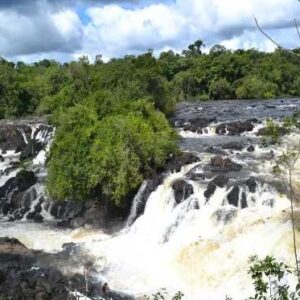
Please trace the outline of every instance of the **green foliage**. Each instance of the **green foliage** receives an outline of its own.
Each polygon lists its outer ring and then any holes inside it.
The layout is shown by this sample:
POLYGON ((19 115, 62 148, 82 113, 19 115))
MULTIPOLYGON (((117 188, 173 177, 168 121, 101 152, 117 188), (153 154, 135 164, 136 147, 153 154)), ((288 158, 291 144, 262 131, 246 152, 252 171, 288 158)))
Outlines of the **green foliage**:
POLYGON ((184 294, 182 292, 178 291, 175 295, 170 297, 165 289, 162 289, 162 290, 156 293, 151 295, 152 296, 145 296, 145 300, 164 300, 168 299, 175 300, 180 300, 184 299, 184 294))
POLYGON ((230 99, 234 98, 234 93, 229 83, 226 79, 222 78, 212 82, 209 89, 209 95, 211 99, 219 100, 222 99, 230 99))
POLYGON ((296 287, 296 291, 290 292, 290 286, 282 282, 283 277, 291 273, 290 268, 285 264, 281 262, 277 262, 274 257, 268 256, 260 261, 257 256, 254 256, 249 259, 250 264, 250 268, 248 272, 252 279, 253 284, 255 291, 255 295, 248 300, 256 299, 261 300, 271 299, 269 300, 287 300, 292 299, 294 300, 299 299, 300 293, 299 286, 296 287))
POLYGON ((154 104, 156 108, 167 114, 171 114, 174 109, 176 102, 184 99, 205 101, 209 98, 213 100, 234 98, 243 99, 270 98, 281 96, 300 96, 300 78, 299 73, 300 63, 299 59, 292 57, 279 49, 271 53, 265 53, 254 49, 230 51, 221 45, 216 45, 211 48, 208 55, 202 52, 204 45, 203 41, 198 40, 187 47, 181 55, 170 51, 162 52, 158 58, 153 57, 152 50, 138 56, 129 55, 118 59, 112 59, 106 63, 102 62, 101 55, 97 56, 94 64, 90 63, 87 57, 82 57, 78 60, 63 64, 46 59, 32 64, 25 64, 21 62, 15 64, 0 58, 0 118, 36 114, 50 114, 59 109, 65 109, 80 103, 87 97, 92 96, 99 91, 103 92, 107 91, 113 95, 113 99, 135 101, 139 99, 146 99, 154 104))
POLYGON ((264 129, 264 136, 266 136, 270 138, 273 144, 274 143, 279 143, 280 141, 281 134, 280 133, 281 129, 280 125, 273 120, 274 119, 268 118, 267 117, 266 124, 266 125, 264 129))
POLYGON ((265 80, 263 80, 256 76, 248 76, 250 77, 245 77, 241 82, 241 83, 236 90, 236 94, 238 99, 262 99, 275 98, 277 95, 277 88, 276 84, 265 80))
POLYGON ((155 110, 152 104, 146 101, 111 103, 110 101, 97 103, 95 99, 89 99, 83 104, 78 104, 56 115, 52 120, 57 127, 56 137, 50 152, 48 183, 48 189, 52 197, 59 199, 71 198, 81 200, 95 197, 99 200, 106 198, 113 200, 116 205, 123 206, 122 201, 127 195, 136 190, 144 178, 157 168, 162 166, 170 154, 177 151, 176 141, 178 137, 170 127, 163 114, 155 110))

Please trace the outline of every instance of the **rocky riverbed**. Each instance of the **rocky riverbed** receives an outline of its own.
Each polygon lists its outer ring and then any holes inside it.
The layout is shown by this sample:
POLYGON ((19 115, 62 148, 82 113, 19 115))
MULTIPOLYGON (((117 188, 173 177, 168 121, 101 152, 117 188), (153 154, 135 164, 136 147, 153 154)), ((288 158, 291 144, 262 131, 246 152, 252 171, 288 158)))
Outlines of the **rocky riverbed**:
MULTIPOLYGON (((44 184, 46 176, 45 161, 55 131, 42 120, 29 120, 0 123, 1 174, 0 201, 1 218, 0 223, 1 235, 20 240, 3 240, 1 246, 3 264, 0 268, 6 281, 5 285, 0 283, 3 292, 15 299, 8 291, 15 288, 9 284, 14 277, 20 286, 18 274, 29 270, 39 278, 41 271, 49 279, 52 268, 63 283, 64 291, 85 293, 82 287, 85 263, 92 263, 97 279, 97 292, 89 297, 99 297, 103 283, 107 282, 110 290, 121 291, 126 294, 110 292, 116 297, 140 298, 164 288, 171 294, 179 290, 183 291, 187 299, 223 299, 228 294, 235 299, 243 299, 251 295, 251 287, 247 272, 247 263, 249 256, 256 254, 260 256, 271 254, 289 264, 293 263, 289 201, 285 195, 287 191, 285 178, 273 176, 272 169, 283 149, 298 145, 300 133, 297 127, 289 133, 282 129, 283 145, 267 144, 263 135, 267 118, 273 118, 280 124, 284 117, 293 115, 300 107, 300 99, 281 99, 272 101, 223 101, 199 103, 180 103, 171 121, 180 136, 180 146, 184 153, 176 157, 171 157, 164 168, 143 183, 136 195, 132 197, 132 204, 126 212, 113 209, 108 203, 100 204, 89 202, 82 204, 67 201, 53 204, 45 192, 44 184), (20 269, 12 268, 5 263, 11 252, 15 253, 20 269), (77 281, 73 284, 73 275, 77 281)), ((54 292, 40 291, 40 283, 36 282, 27 289, 39 297, 54 297, 54 292)), ((294 173, 293 182, 296 191, 299 185, 298 168, 294 173)))

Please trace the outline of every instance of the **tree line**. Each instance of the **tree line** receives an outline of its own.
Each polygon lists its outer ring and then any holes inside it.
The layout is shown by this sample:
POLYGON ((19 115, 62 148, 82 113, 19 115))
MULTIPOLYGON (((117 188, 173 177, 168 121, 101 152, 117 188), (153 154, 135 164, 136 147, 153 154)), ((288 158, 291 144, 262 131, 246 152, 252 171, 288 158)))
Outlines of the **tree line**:
POLYGON ((168 123, 166 116, 172 113, 177 102, 183 100, 200 100, 272 98, 283 96, 300 96, 300 63, 298 59, 279 49, 271 53, 262 52, 255 49, 231 51, 220 45, 213 46, 207 54, 203 52, 204 43, 199 40, 188 46, 180 55, 170 51, 160 53, 160 57, 154 57, 151 50, 138 56, 128 55, 122 58, 111 59, 108 63, 103 62, 99 54, 92 64, 85 55, 77 61, 72 61, 64 64, 47 59, 31 64, 20 62, 14 63, 0 58, 0 118, 25 116, 35 114, 49 114, 49 121, 57 127, 55 139, 50 152, 48 163, 48 189, 51 196, 56 199, 69 199, 84 200, 94 197, 98 199, 110 199, 117 205, 122 205, 127 196, 136 190, 144 178, 163 165, 170 155, 177 152, 177 135, 168 123))

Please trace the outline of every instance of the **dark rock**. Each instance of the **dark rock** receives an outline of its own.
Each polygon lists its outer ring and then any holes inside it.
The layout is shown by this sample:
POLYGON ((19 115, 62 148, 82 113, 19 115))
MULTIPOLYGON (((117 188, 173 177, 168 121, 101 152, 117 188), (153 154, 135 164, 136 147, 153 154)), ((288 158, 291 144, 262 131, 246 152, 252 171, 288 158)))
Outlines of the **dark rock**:
POLYGON ((131 217, 127 220, 127 224, 130 225, 134 223, 136 219, 144 213, 144 210, 148 199, 151 193, 155 191, 160 184, 161 184, 163 180, 163 176, 158 174, 155 174, 152 178, 147 180, 143 182, 138 192, 135 196, 133 201, 136 202, 135 208, 135 211, 131 213, 131 217))
MULTIPOLYGON (((22 151, 26 146, 23 136, 21 132, 16 125, 0 125, 0 148, 5 151, 12 150, 16 151, 14 150, 22 151)), ((24 128, 28 126, 24 126, 24 128)))
POLYGON ((215 122, 216 122, 216 118, 209 118, 211 119, 204 118, 201 118, 197 119, 191 119, 187 121, 185 127, 184 125, 184 130, 186 131, 190 131, 200 133, 202 133, 202 129, 205 127, 207 127, 210 123, 215 122))
POLYGON ((239 121, 228 123, 223 123, 217 126, 216 131, 217 134, 222 135, 228 133, 228 135, 239 135, 244 132, 248 131, 252 131, 254 127, 253 123, 255 123, 259 120, 255 119, 250 119, 246 121, 239 121))
POLYGON ((218 155, 226 155, 226 152, 217 147, 214 147, 213 146, 206 148, 204 151, 204 152, 213 154, 218 155))
POLYGON ((239 188, 238 186, 234 186, 227 196, 228 203, 233 206, 238 207, 239 201, 239 188))
POLYGON ((225 209, 219 209, 212 215, 216 218, 217 222, 223 222, 221 223, 226 224, 230 222, 233 218, 237 216, 237 210, 235 209, 229 209, 231 210, 225 209))
POLYGON ((246 199, 246 195, 244 191, 241 194, 241 199, 239 198, 240 196, 240 189, 238 186, 234 186, 227 196, 228 203, 234 206, 239 207, 239 203, 240 203, 240 207, 243 209, 247 207, 248 205, 246 199))
POLYGON ((246 199, 246 195, 244 191, 243 190, 241 197, 241 203, 240 204, 242 209, 247 208, 245 207, 249 207, 248 206, 246 199))
POLYGON ((255 193, 257 185, 257 182, 255 178, 251 177, 248 179, 247 180, 245 184, 248 186, 249 190, 251 193, 255 193))
POLYGON ((172 157, 168 159, 165 166, 163 170, 160 171, 178 172, 181 170, 182 166, 194 163, 200 160, 200 158, 195 154, 188 152, 183 152, 178 155, 172 157))
POLYGON ((42 209, 42 207, 40 203, 39 203, 34 207, 34 211, 37 213, 41 213, 42 209))
POLYGON ((39 251, 29 250, 22 244, 18 240, 6 238, 0 238, 0 295, 6 299, 37 299, 41 300, 52 299, 61 300, 66 299, 75 300, 76 298, 70 295, 69 291, 73 292, 75 290, 92 299, 117 299, 122 299, 133 300, 134 298, 128 295, 111 290, 107 288, 100 290, 105 285, 96 278, 96 281, 88 275, 87 279, 82 275, 78 274, 70 275, 64 275, 57 267, 59 259, 67 259, 64 252, 54 254, 50 254, 39 251), (86 291, 86 283, 88 287, 88 291, 86 291))
POLYGON ((232 161, 228 158, 223 159, 223 158, 219 156, 214 156, 216 157, 211 158, 211 163, 209 167, 208 165, 208 170, 212 172, 237 172, 241 170, 242 168, 242 166, 232 161))
POLYGON ((37 179, 33 171, 22 170, 18 172, 16 176, 16 181, 18 189, 20 192, 24 191, 33 185, 37 182, 37 179))
POLYGON ((8 194, 12 191, 17 188, 17 182, 15 177, 11 177, 13 178, 8 179, 5 184, 1 187, 0 188, 0 198, 7 198, 8 194))
POLYGON ((201 168, 199 171, 199 165, 198 165, 194 167, 187 173, 186 173, 185 177, 190 180, 196 180, 194 181, 200 180, 204 180, 206 177, 206 175, 202 173, 202 172, 201 168))
POLYGON ((217 187, 215 183, 211 182, 210 182, 207 187, 207 188, 204 193, 204 196, 208 199, 213 195, 217 187))
POLYGON ((223 145, 222 146, 223 149, 228 149, 235 150, 239 151, 243 149, 244 146, 243 145, 241 142, 231 142, 227 143, 223 145))
POLYGON ((223 175, 217 175, 219 176, 214 177, 212 181, 215 185, 222 188, 225 187, 228 181, 228 178, 223 175))
POLYGON ((33 212, 29 212, 26 217, 28 220, 32 220, 37 223, 42 223, 44 219, 43 216, 42 216, 38 213, 34 211, 33 212))
POLYGON ((248 147, 247 150, 249 152, 254 152, 255 151, 255 147, 252 145, 248 147))
POLYGON ((176 181, 172 184, 172 187, 174 191, 174 197, 177 204, 181 203, 182 202, 188 198, 194 193, 193 186, 185 181, 181 179, 176 181))
POLYGON ((32 159, 33 158, 42 150, 43 146, 41 143, 35 140, 30 140, 25 149, 21 152, 20 156, 20 160, 32 159))
POLYGON ((1 155, 0 156, 0 161, 3 162, 4 162, 5 158, 1 155))

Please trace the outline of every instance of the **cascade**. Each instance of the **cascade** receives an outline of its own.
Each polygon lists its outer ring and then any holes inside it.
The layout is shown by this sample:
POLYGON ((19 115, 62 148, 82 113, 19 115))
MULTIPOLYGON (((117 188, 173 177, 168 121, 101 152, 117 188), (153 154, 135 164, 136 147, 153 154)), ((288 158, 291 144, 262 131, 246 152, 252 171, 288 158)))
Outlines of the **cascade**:
MULTIPOLYGON (((283 178, 277 178, 272 172, 275 161, 285 147, 297 145, 300 135, 300 130, 295 128, 291 134, 285 136, 283 145, 264 145, 259 132, 264 128, 266 117, 274 117, 279 124, 284 116, 291 115, 295 109, 300 107, 300 100, 286 104, 274 102, 275 109, 267 109, 263 101, 254 105, 248 102, 220 102, 216 110, 212 103, 196 104, 183 104, 182 113, 179 107, 174 123, 181 137, 180 146, 185 151, 196 152, 200 158, 199 162, 183 166, 179 172, 167 173, 154 191, 145 199, 144 194, 147 189, 147 181, 143 182, 133 201, 132 208, 125 227, 112 235, 91 228, 59 229, 50 225, 55 217, 51 213, 54 204, 47 201, 44 184, 46 176, 45 161, 55 132, 50 126, 36 122, 11 125, 16 127, 22 138, 21 151, 16 152, 16 147, 6 147, 2 152, 0 187, 0 226, 2 235, 17 238, 28 247, 53 252, 60 251, 63 244, 73 242, 79 245, 78 260, 87 257, 92 259, 101 279, 105 278, 112 288, 140 297, 166 288, 170 295, 180 290, 188 300, 205 299, 225 299, 226 294, 236 300, 244 299, 252 295, 251 279, 247 273, 249 257, 255 254, 262 257, 270 254, 290 265, 294 263, 290 215, 290 203, 286 195, 286 185, 283 178), (15 179, 21 168, 20 157, 33 141, 42 145, 30 158, 28 170, 34 172, 34 180, 22 189, 15 179), (217 115, 217 120, 212 119, 199 130, 187 130, 185 120, 191 118, 189 126, 193 125, 193 118, 209 118, 217 115), (249 111, 252 115, 258 115, 258 120, 248 120, 249 111)), ((295 191, 299 193, 300 166, 298 163, 294 178, 295 191)), ((296 284, 291 277, 286 278, 291 285, 296 284)), ((300 235, 297 233, 297 243, 300 248, 300 235)), ((296 206, 296 214, 300 216, 300 210, 296 206)))

